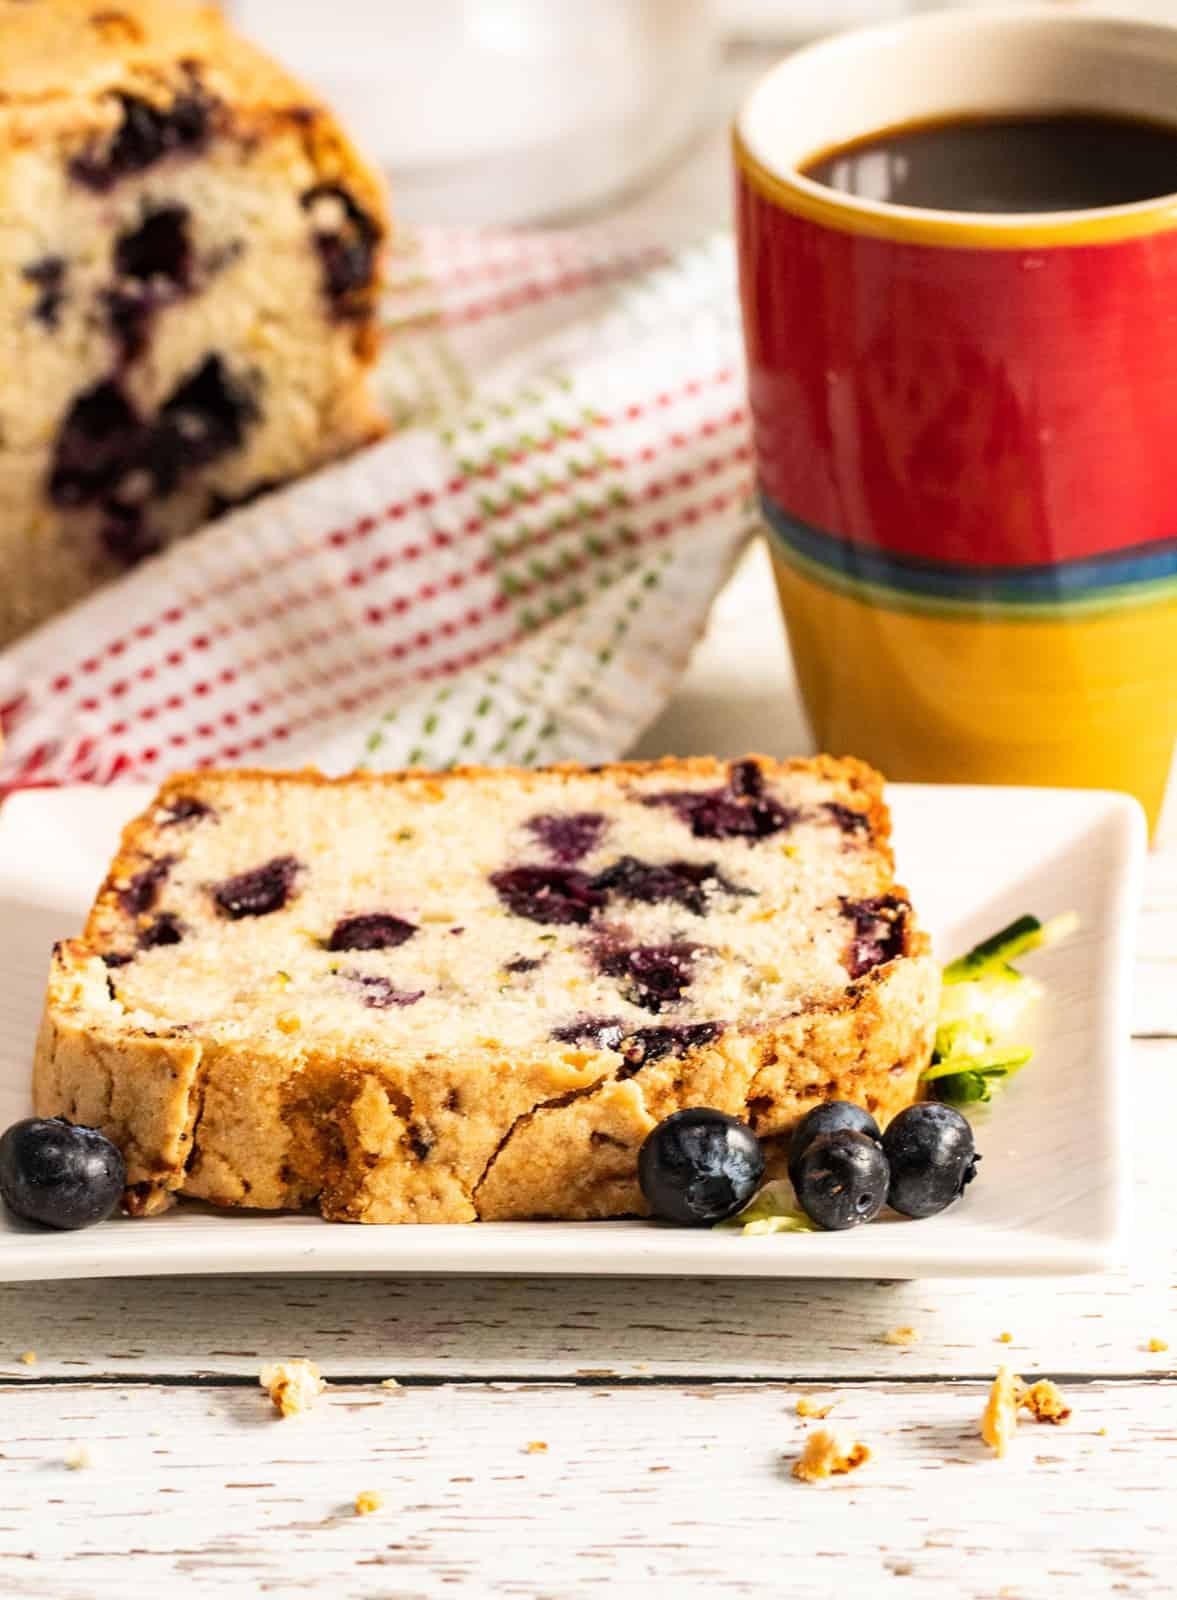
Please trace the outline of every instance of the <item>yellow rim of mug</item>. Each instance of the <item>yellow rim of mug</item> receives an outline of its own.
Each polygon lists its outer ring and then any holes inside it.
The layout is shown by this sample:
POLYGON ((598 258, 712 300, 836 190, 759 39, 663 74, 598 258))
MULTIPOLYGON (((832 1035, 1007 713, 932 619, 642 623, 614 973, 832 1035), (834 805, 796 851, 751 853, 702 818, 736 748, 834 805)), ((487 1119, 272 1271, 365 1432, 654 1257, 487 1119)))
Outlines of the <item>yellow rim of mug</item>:
POLYGON ((1058 246, 1108 245, 1177 229, 1177 196, 1081 213, 1059 213, 1056 219, 1041 216, 1000 220, 963 213, 938 213, 859 199, 846 200, 796 172, 783 174, 766 167, 746 146, 737 119, 731 132, 735 165, 754 190, 790 214, 832 230, 903 243, 972 249, 1019 249, 1058 246))

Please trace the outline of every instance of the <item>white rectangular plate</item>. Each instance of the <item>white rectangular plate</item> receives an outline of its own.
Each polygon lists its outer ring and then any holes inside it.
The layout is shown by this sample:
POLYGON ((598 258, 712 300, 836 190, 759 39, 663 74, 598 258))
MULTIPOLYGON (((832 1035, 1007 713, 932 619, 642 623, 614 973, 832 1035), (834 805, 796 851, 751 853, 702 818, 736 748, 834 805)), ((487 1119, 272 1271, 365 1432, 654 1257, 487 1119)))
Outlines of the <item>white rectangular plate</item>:
MULTIPOLYGON (((159 1274, 321 1272, 765 1276, 905 1278, 1101 1270, 1113 1256, 1123 1224, 1125 1169, 1121 1138, 1124 1053, 1128 1033, 1132 947, 1145 832, 1139 808, 1124 796, 1097 792, 897 785, 889 790, 900 874, 945 960, 1025 911, 1044 917, 1074 909, 1082 928, 1066 945, 1030 958, 1028 965, 1048 989, 1036 1020, 1038 1055, 974 1120, 983 1160, 978 1178, 957 1207, 926 1221, 881 1220, 852 1232, 746 1237, 632 1221, 364 1227, 335 1225, 307 1216, 219 1212, 188 1202, 152 1220, 116 1219, 85 1232, 56 1234, 21 1224, 0 1209, 0 1280, 159 1274)), ((30 1064, 52 940, 77 933, 125 823, 149 801, 148 790, 125 788, 28 792, 9 800, 0 818, 0 1128, 29 1113, 30 1064)))

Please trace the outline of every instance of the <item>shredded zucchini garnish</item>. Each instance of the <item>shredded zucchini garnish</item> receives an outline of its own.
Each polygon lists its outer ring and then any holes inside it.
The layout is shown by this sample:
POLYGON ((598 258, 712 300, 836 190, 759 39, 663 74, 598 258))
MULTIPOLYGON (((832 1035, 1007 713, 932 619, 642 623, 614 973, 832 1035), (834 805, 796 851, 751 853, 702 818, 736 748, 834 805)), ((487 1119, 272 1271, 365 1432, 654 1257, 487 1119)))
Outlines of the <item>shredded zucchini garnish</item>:
POLYGON ((746 1236, 753 1236, 789 1232, 805 1232, 816 1231, 816 1225, 797 1207, 791 1184, 786 1180, 775 1180, 763 1186, 741 1212, 716 1226, 721 1229, 739 1232, 746 1236))
POLYGON ((931 1064, 921 1076, 934 1084, 935 1097, 956 1105, 989 1101, 993 1086, 1025 1066, 1032 1059, 1033 1050, 1017 1042, 1031 1010, 1043 994, 1040 983, 1017 970, 1011 962, 1027 953, 1058 943, 1078 928, 1078 918, 1072 912, 1043 922, 1026 914, 943 968, 940 1007, 931 1064))

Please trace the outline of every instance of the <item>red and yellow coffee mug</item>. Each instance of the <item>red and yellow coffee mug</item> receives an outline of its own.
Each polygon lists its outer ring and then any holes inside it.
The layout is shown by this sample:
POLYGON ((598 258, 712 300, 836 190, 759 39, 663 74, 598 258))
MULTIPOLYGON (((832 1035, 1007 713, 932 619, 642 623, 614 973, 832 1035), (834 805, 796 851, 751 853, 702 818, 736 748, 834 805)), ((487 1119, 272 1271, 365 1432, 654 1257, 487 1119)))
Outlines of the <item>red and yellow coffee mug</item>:
POLYGON ((960 114, 1090 110, 1177 122, 1177 29, 1034 10, 933 16, 834 38, 786 59, 753 89, 736 122, 735 149, 741 290, 760 490, 789 637, 808 713, 822 747, 865 755, 895 779, 1051 784, 1127 789, 1156 821, 1177 736, 1177 197, 1085 211, 1009 216, 913 209, 832 191, 797 170, 820 151, 891 126, 960 114))

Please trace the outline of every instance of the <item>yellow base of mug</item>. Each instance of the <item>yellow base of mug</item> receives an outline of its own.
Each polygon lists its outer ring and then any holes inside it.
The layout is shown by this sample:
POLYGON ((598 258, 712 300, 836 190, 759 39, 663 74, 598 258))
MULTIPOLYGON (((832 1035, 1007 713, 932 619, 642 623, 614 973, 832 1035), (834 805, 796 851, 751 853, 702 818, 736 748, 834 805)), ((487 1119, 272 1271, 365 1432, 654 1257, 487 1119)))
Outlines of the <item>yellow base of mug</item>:
POLYGON ((773 553, 777 584, 801 691, 816 739, 824 750, 861 755, 894 780, 1090 787, 1128 791, 1140 800, 1154 828, 1161 808, 1177 735, 1177 600, 1099 614, 1038 620, 1006 619, 998 613, 953 617, 892 609, 828 588, 773 553))

